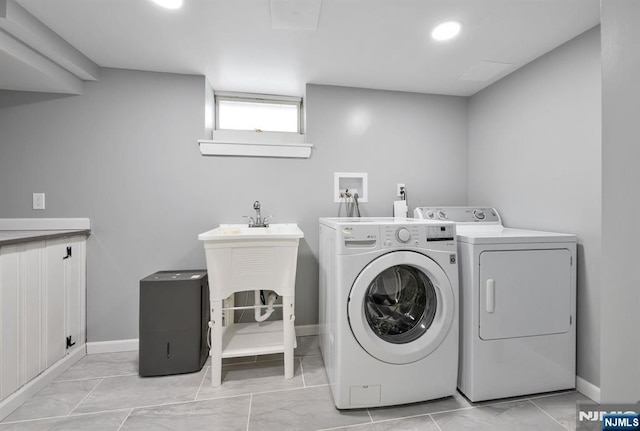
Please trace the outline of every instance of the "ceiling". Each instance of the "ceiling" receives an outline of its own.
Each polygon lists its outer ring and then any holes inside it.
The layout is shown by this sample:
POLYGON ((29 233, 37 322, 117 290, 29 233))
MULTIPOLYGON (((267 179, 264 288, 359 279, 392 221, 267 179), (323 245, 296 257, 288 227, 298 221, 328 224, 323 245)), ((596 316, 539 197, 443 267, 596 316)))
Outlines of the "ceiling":
POLYGON ((302 96, 306 83, 325 84, 402 91, 468 96, 599 23, 599 0, 185 0, 182 8, 174 11, 163 9, 147 0, 15 0, 21 6, 99 66, 141 70, 206 75, 215 90, 302 96), (291 19, 308 19, 308 5, 320 4, 316 30, 273 28, 271 2, 283 8, 291 19), (458 39, 442 43, 430 40, 429 33, 433 25, 447 19, 457 19, 465 25, 458 39), (460 79, 461 76, 482 78, 476 73, 496 63, 507 63, 502 69, 479 80, 460 79))

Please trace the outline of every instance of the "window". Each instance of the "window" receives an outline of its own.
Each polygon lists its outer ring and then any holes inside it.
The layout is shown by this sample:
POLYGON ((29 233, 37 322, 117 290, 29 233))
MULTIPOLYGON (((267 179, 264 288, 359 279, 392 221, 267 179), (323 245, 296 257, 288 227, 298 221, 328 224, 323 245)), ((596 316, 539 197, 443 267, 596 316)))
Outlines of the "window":
POLYGON ((302 98, 298 97, 263 95, 255 94, 214 92, 208 89, 205 101, 205 126, 210 138, 198 141, 200 152, 207 156, 279 157, 292 158, 310 158, 313 145, 307 142, 303 127, 302 98))
POLYGON ((216 130, 228 130, 264 132, 302 133, 301 109, 302 99, 293 97, 235 93, 215 93, 216 130))

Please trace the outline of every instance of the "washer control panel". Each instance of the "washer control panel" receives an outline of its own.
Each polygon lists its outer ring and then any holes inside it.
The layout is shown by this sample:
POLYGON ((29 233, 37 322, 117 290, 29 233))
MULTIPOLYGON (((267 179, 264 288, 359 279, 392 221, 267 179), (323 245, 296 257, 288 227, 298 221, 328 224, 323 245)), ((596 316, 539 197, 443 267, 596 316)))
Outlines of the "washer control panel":
POLYGON ((409 219, 395 220, 387 217, 379 221, 375 219, 356 219, 352 222, 342 222, 342 218, 334 228, 338 231, 335 245, 337 254, 354 254, 383 249, 389 250, 396 249, 425 249, 456 252, 456 224, 450 221, 432 221, 409 219))
POLYGON ((426 226, 426 237, 427 241, 450 241, 454 240, 455 236, 455 225, 451 224, 442 225, 438 224, 426 226))
POLYGON ((383 239, 383 247, 393 247, 411 245, 415 246, 420 245, 420 236, 419 225, 398 225, 390 224, 381 226, 381 232, 383 239))
POLYGON ((454 241, 456 236, 455 231, 455 224, 449 223, 418 224, 398 225, 385 225, 381 227, 382 247, 424 246, 428 243, 435 241, 454 241))

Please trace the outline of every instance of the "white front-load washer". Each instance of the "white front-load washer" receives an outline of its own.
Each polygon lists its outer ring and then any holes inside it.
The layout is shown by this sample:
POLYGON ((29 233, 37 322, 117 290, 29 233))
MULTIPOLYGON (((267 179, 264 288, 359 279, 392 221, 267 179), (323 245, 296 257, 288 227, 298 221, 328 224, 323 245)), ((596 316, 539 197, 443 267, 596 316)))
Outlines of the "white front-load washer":
POLYGON ((454 223, 392 218, 321 218, 320 223, 319 323, 320 327, 320 346, 336 408, 345 409, 403 404, 451 396, 456 390, 458 351, 458 272, 454 223))
POLYGON ((505 228, 497 211, 492 208, 464 207, 422 207, 415 210, 414 217, 456 222, 460 276, 460 363, 458 387, 471 401, 478 401, 575 388, 576 340, 576 236, 568 234, 505 228))

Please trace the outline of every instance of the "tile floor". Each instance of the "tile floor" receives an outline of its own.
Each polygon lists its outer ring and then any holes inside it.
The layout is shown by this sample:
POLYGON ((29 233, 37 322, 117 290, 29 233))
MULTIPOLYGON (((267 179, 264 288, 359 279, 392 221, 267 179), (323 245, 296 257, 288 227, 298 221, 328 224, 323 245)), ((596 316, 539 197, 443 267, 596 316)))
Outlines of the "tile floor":
POLYGON ((380 431, 389 430, 462 431, 575 430, 576 402, 589 400, 580 394, 572 391, 486 403, 472 404, 461 395, 434 401, 394 407, 339 411, 334 406, 317 343, 317 337, 299 337, 294 379, 284 380, 282 355, 274 355, 226 360, 223 367, 223 385, 217 388, 210 387, 209 365, 197 373, 174 376, 142 378, 138 376, 137 352, 87 355, 0 423, 0 430, 130 431, 137 430, 241 430, 245 431, 326 430, 380 431))

